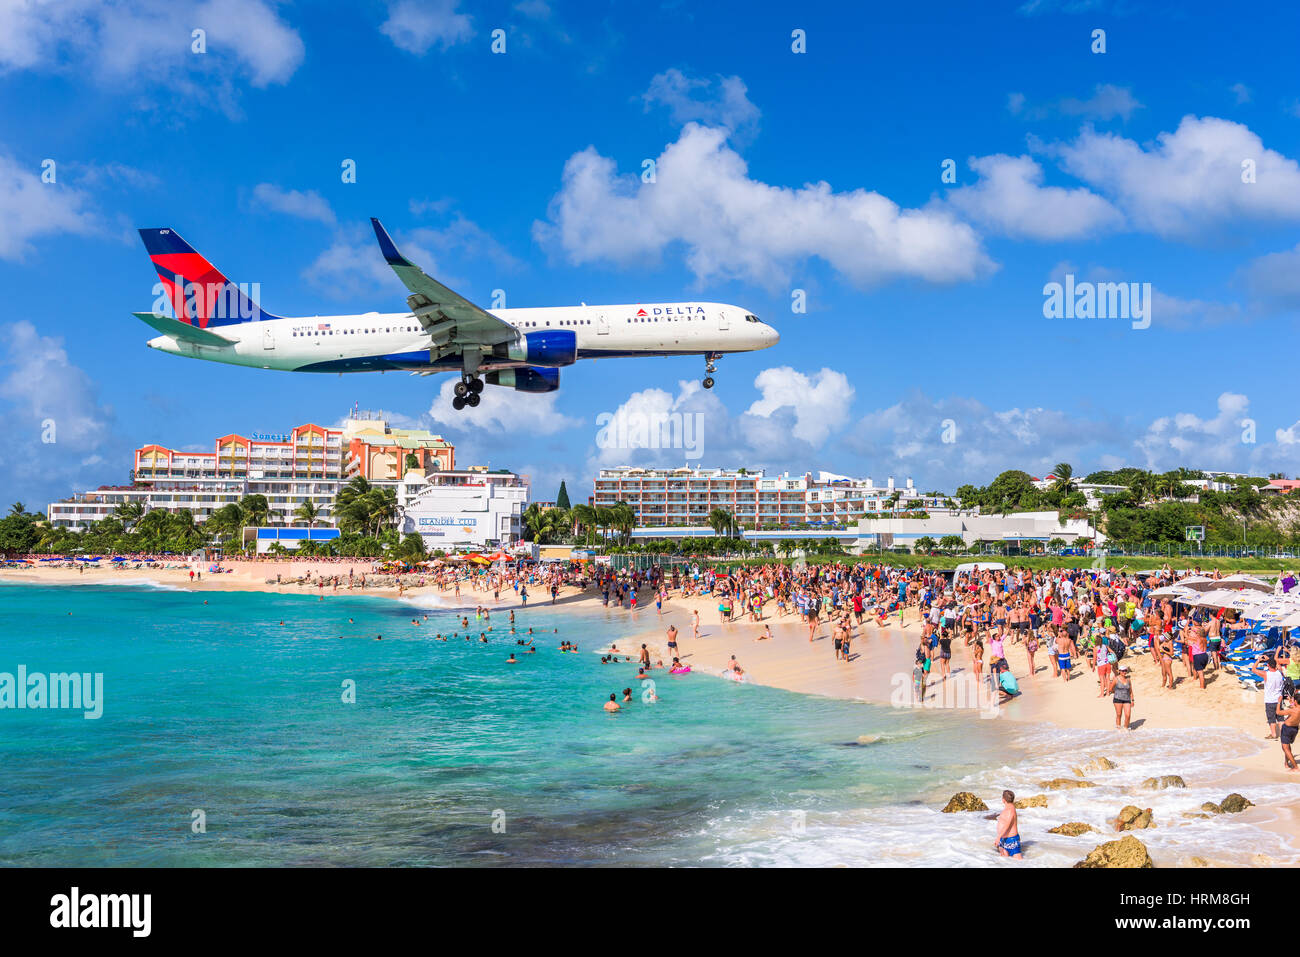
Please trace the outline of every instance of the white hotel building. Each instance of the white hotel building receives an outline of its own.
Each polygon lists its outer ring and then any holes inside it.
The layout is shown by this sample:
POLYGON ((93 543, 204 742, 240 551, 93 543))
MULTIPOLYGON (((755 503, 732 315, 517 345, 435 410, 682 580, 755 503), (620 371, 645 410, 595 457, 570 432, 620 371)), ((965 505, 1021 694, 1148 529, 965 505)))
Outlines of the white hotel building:
POLYGON ((743 526, 774 530, 805 526, 850 526, 863 517, 901 512, 946 510, 947 496, 921 495, 910 480, 898 487, 891 476, 883 486, 875 485, 870 478, 855 479, 830 473, 767 476, 763 470, 731 469, 649 469, 626 466, 599 470, 590 504, 600 507, 625 502, 632 508, 640 528, 669 527, 708 528, 708 516, 714 508, 725 508, 743 526))
POLYGON ((426 478, 423 473, 410 472, 397 487, 401 534, 419 533, 428 551, 465 546, 478 548, 514 544, 525 532, 522 515, 528 503, 530 487, 528 478, 505 470, 489 470, 483 466, 466 469, 432 473, 426 478))

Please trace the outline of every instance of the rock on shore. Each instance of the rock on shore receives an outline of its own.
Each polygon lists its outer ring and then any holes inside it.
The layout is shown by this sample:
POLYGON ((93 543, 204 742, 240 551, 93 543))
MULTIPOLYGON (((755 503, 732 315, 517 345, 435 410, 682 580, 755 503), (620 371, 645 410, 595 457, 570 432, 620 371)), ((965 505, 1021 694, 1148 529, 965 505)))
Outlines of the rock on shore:
POLYGON ((1132 835, 1127 835, 1121 839, 1104 843, 1093 849, 1084 860, 1072 865, 1076 868, 1153 868, 1154 864, 1144 844, 1132 835))
POLYGON ((985 811, 989 810, 988 806, 972 792, 957 792, 942 810, 943 813, 948 813, 972 811, 985 811))
POLYGON ((1079 767, 1072 769, 1075 775, 1081 778, 1086 776, 1086 772, 1105 771, 1112 770, 1118 767, 1116 763, 1104 756, 1100 756, 1079 767))
POLYGON ((1224 813, 1238 813, 1244 811, 1246 808, 1255 806, 1254 804, 1239 793, 1234 792, 1226 797, 1220 804, 1220 810, 1224 813))
POLYGON ((1183 778, 1177 775, 1166 775, 1158 777, 1152 777, 1147 779, 1142 782, 1141 787, 1151 790, 1157 790, 1171 788, 1185 788, 1186 784, 1183 778))
POLYGON ((1091 825, 1081 822, 1069 822, 1050 829, 1047 833, 1060 834, 1072 837, 1096 830, 1091 825))
POLYGON ((1148 828, 1156 826, 1153 820, 1151 809, 1143 809, 1129 804, 1120 811, 1115 823, 1116 830, 1122 831, 1148 828))

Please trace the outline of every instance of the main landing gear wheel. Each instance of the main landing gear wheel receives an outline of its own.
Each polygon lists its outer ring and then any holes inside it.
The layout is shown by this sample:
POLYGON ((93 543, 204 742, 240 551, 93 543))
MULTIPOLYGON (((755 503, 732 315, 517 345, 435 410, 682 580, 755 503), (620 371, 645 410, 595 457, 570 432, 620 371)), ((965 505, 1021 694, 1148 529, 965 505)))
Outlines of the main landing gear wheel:
MULTIPOLYGON (((482 393, 485 386, 484 380, 477 378, 473 378, 468 384, 469 389, 472 394, 478 394, 482 393)), ((477 405, 477 403, 475 402, 470 405, 477 405)))
POLYGON ((708 389, 712 389, 715 383, 714 379, 710 376, 706 376, 702 381, 703 388, 707 390, 708 389))
POLYGON ((457 395, 453 399, 452 404, 453 408, 457 411, 463 410, 467 403, 466 397, 457 395))
MULTIPOLYGON (((477 407, 481 401, 481 394, 477 391, 471 391, 464 399, 465 403, 470 407, 477 407)), ((479 383, 481 389, 481 383, 479 383)))
POLYGON ((463 399, 469 392, 469 386, 466 380, 463 379, 454 385, 454 393, 457 398, 463 399))

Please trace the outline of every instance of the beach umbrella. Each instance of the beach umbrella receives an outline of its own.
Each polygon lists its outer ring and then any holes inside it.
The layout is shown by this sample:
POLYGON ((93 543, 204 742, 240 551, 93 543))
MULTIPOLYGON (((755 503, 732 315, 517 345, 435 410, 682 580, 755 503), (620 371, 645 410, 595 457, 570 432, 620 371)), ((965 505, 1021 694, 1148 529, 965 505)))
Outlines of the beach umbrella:
POLYGON ((1203 576, 1193 576, 1174 583, 1179 587, 1190 589, 1200 592, 1208 592, 1213 591, 1222 587, 1221 581, 1203 576))
POLYGON ((1217 608, 1228 607, 1228 602, 1237 597, 1241 594, 1224 588, 1195 595, 1187 603, 1197 607, 1213 607, 1217 608))
POLYGON ((1154 590, 1149 593, 1150 597, 1159 598, 1170 598, 1183 601, 1194 598, 1198 595, 1194 590, 1177 585, 1172 585, 1159 588, 1154 590))
POLYGON ((1274 586, 1260 579, 1243 574, 1236 574, 1225 577, 1219 583, 1226 587, 1251 590, 1270 593, 1274 592, 1274 586))

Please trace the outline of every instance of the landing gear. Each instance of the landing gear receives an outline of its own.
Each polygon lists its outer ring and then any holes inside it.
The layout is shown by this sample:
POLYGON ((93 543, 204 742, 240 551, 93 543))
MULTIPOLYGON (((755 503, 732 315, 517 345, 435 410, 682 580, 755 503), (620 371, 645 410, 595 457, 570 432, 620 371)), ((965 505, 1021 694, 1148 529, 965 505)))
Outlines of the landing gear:
POLYGON ((712 389, 715 383, 712 377, 712 373, 716 372, 716 361, 722 357, 720 353, 704 353, 706 364, 705 370, 707 374, 702 381, 703 389, 712 389))
POLYGON ((481 400, 481 394, 485 386, 483 379, 477 376, 463 377, 454 387, 453 409, 459 411, 467 407, 477 407, 481 400))

